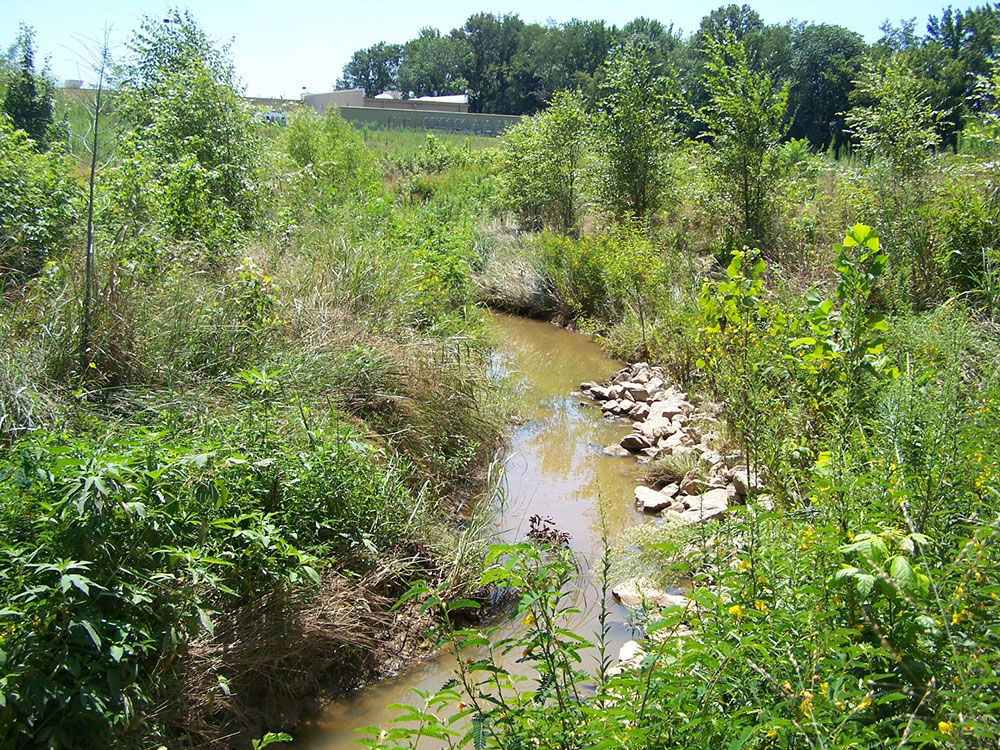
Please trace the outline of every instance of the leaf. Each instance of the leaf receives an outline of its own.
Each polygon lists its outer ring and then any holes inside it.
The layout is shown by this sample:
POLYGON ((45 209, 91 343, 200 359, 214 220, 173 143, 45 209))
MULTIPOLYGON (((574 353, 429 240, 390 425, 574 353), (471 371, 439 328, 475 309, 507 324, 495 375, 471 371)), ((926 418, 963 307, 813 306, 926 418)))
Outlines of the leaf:
POLYGON ((876 580, 874 575, 859 573, 855 578, 857 591, 865 596, 870 595, 876 580))
POLYGON ((472 721, 472 730, 474 750, 484 750, 486 743, 486 731, 489 721, 489 717, 479 713, 472 721))
POLYGON ((734 737, 726 747, 726 750, 738 750, 746 745, 747 741, 750 737, 754 730, 754 726, 745 726, 739 736, 734 737))
POLYGON ((196 610, 199 620, 202 626, 210 635, 214 636, 214 625, 207 611, 200 607, 197 607, 196 610))
POLYGON ((290 734, 282 732, 280 733, 269 732, 258 740, 253 740, 252 743, 253 750, 259 750, 277 742, 290 742, 294 739, 290 734))
POLYGON ((893 556, 889 561, 889 569, 890 575, 903 590, 907 589, 913 584, 915 579, 914 572, 907 558, 901 555, 893 556))
POLYGON ((77 621, 76 624, 80 625, 90 637, 95 646, 99 649, 101 648, 101 639, 89 621, 77 621))
POLYGON ((124 651, 121 646, 117 645, 111 645, 109 652, 111 657, 116 663, 120 662, 124 654, 124 651))

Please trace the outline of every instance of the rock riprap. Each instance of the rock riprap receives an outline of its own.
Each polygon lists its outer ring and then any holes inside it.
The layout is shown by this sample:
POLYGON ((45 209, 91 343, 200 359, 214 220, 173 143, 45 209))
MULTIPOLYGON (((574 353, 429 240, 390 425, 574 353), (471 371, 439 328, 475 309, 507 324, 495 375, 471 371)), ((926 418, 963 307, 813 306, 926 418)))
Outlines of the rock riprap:
POLYGON ((641 461, 649 461, 668 455, 680 458, 694 456, 696 466, 677 482, 661 489, 639 486, 634 490, 636 507, 646 513, 657 514, 683 524, 697 523, 721 518, 732 504, 743 504, 750 493, 760 489, 758 478, 750 476, 746 466, 741 465, 739 453, 720 454, 713 446, 717 439, 718 405, 704 403, 697 409, 683 391, 673 385, 668 385, 663 370, 643 361, 624 368, 608 383, 585 382, 581 384, 581 391, 599 404, 606 418, 627 418, 633 420, 631 432, 623 437, 619 444, 605 447, 602 451, 607 455, 620 457, 635 456, 641 461))

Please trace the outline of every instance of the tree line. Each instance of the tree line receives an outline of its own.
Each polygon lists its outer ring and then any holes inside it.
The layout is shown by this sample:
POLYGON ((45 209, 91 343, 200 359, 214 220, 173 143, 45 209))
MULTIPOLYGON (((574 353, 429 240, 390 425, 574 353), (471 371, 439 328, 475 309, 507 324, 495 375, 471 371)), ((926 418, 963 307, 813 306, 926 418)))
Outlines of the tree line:
MULTIPOLYGON (((695 114, 711 100, 703 76, 711 45, 730 33, 746 47, 751 72, 768 74, 777 85, 789 84, 788 137, 807 138, 814 147, 840 150, 848 138, 842 113, 863 102, 856 83, 865 60, 880 59, 899 54, 936 111, 942 115, 937 129, 945 146, 957 147, 957 137, 971 110, 967 100, 978 77, 987 73, 997 48, 996 36, 1000 29, 1000 3, 991 3, 963 11, 949 7, 929 17, 922 35, 915 18, 882 25, 883 36, 870 46, 859 33, 840 25, 794 22, 768 25, 750 5, 724 4, 704 17, 696 31, 686 37, 672 25, 641 16, 619 28, 601 21, 570 20, 564 23, 526 23, 515 14, 476 13, 446 35, 428 26, 404 44, 379 43, 354 53, 337 82, 337 88, 363 88, 369 97, 386 90, 400 90, 406 96, 468 94, 472 112, 531 115, 547 106, 556 92, 566 89, 579 91, 586 102, 594 101, 604 81, 605 62, 620 46, 640 49, 655 72, 675 78, 695 114)), ((692 113, 685 124, 690 136, 702 132, 707 125, 692 113)))

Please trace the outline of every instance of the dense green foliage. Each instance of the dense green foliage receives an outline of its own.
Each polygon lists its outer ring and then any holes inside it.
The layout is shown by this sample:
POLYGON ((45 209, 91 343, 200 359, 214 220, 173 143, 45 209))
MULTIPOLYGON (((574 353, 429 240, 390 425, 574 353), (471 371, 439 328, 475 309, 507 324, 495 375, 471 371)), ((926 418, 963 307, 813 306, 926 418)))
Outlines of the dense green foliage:
MULTIPOLYGON (((708 105, 711 99, 703 73, 708 54, 706 39, 720 44, 727 33, 745 46, 750 72, 770 77, 776 90, 789 85, 789 103, 785 126, 793 138, 806 138, 815 149, 833 148, 838 157, 851 136, 842 116, 856 103, 863 103, 866 97, 856 86, 864 59, 895 55, 928 98, 932 110, 942 114, 936 129, 945 144, 958 149, 959 135, 979 114, 979 105, 970 99, 978 77, 989 73, 995 50, 996 29, 1000 28, 1000 8, 989 3, 963 11, 949 7, 927 19, 926 32, 921 36, 914 19, 883 27, 884 36, 872 46, 847 26, 790 21, 768 25, 750 5, 725 4, 705 15, 698 28, 686 37, 657 20, 639 17, 619 28, 602 22, 573 19, 564 23, 528 24, 515 15, 474 14, 461 26, 445 34, 434 28, 421 29, 417 37, 402 44, 380 43, 356 52, 345 68, 340 86, 364 88, 369 96, 392 89, 414 96, 469 93, 471 111, 530 115, 544 108, 559 90, 579 91, 590 107, 595 107, 608 60, 621 45, 641 49, 652 69, 673 70, 695 113, 708 105)), ((705 125, 693 115, 684 122, 690 136, 699 134, 705 125)))
POLYGON ((35 52, 33 29, 22 25, 17 41, 11 51, 11 56, 16 58, 16 66, 6 82, 2 110, 12 123, 14 128, 25 131, 34 143, 37 150, 43 151, 50 140, 53 123, 53 84, 45 72, 36 72, 34 60, 35 52))
POLYGON ((34 144, 23 130, 13 130, 10 121, 0 118, 0 241, 0 281, 5 289, 41 272, 47 260, 58 257, 66 250, 73 235, 80 230, 74 226, 80 204, 81 192, 73 178, 72 167, 65 155, 59 150, 38 154, 34 144))
MULTIPOLYGON (((842 27, 769 26, 747 5, 714 10, 689 40, 646 18, 618 30, 586 21, 547 27, 480 13, 447 37, 426 29, 413 44, 376 46, 351 75, 372 90, 407 75, 411 92, 468 89, 478 110, 539 112, 490 149, 480 139, 352 129, 336 114, 295 113, 281 130, 254 122, 237 93, 229 60, 183 12, 142 23, 117 74, 114 145, 97 176, 96 270, 87 367, 79 368, 82 283, 80 183, 67 153, 0 122, 3 291, 0 332, 0 746, 111 747, 237 745, 295 719, 267 711, 314 694, 321 679, 369 679, 390 624, 431 612, 460 655, 457 679, 404 715, 417 723, 375 735, 373 746, 411 746, 421 735, 443 745, 483 747, 995 747, 998 742, 998 439, 997 74, 977 30, 991 28, 995 6, 933 19, 925 39, 905 24, 869 50, 842 27), (455 507, 475 497, 507 414, 490 379, 482 301, 592 330, 615 355, 659 363, 673 380, 723 409, 717 451, 738 451, 761 486, 722 522, 687 529, 642 527, 656 539, 624 544, 663 585, 690 584, 689 607, 645 612, 634 623, 646 655, 612 675, 605 608, 597 635, 570 631, 564 590, 575 581, 569 553, 543 545, 503 547, 484 560, 455 507), (518 634, 502 643, 457 623, 473 603, 453 599, 476 589, 517 591, 518 634), (958 112, 968 154, 938 151, 957 132, 958 112), (838 160, 809 147, 844 146, 850 130, 851 158, 838 160), (535 680, 517 678, 505 656, 520 659, 535 680), (387 610, 418 578, 400 613, 387 610)), ((618 571, 610 549, 600 572, 605 585, 618 571)))
POLYGON ((376 153, 333 111, 324 118, 297 115, 278 133, 254 121, 236 89, 231 65, 188 15, 171 10, 168 23, 144 19, 116 76, 113 149, 98 154, 94 293, 86 369, 79 368, 83 274, 78 167, 60 147, 39 154, 25 133, 0 120, 4 293, 0 329, 0 747, 247 746, 254 733, 287 728, 321 685, 372 679, 391 646, 382 642, 394 598, 414 576, 436 573, 460 591, 477 564, 472 532, 455 509, 484 488, 480 476, 492 459, 505 413, 487 382, 482 317, 472 303, 473 222, 486 205, 489 166, 470 149, 423 137, 415 156, 376 153), (406 165, 393 193, 385 178, 406 165))

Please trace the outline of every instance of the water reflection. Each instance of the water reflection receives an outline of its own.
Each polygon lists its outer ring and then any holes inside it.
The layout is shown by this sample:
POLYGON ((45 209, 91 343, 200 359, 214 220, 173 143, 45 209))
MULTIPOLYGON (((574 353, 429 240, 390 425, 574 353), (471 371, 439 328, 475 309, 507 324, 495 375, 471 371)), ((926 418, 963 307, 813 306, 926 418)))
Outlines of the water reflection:
MULTIPOLYGON (((601 455, 602 446, 618 441, 627 428, 623 423, 603 420, 600 410, 573 393, 582 381, 605 379, 615 373, 622 364, 610 359, 589 338, 540 322, 498 314, 495 321, 502 332, 493 367, 496 372, 506 374, 512 381, 524 422, 513 431, 506 463, 506 502, 500 522, 500 535, 508 541, 520 540, 528 530, 528 518, 534 514, 551 518, 558 529, 571 535, 570 543, 586 570, 598 560, 603 548, 601 510, 612 542, 626 528, 645 519, 633 509, 632 496, 638 471, 633 461, 601 455)), ((357 727, 390 724, 395 713, 389 705, 414 701, 412 689, 437 690, 453 675, 454 658, 444 653, 392 679, 335 700, 299 729, 295 746, 301 750, 343 750, 357 747, 357 727)), ((583 633, 595 631, 600 593, 586 574, 574 596, 574 605, 582 611, 571 626, 583 633)), ((623 612, 616 608, 611 640, 618 644, 630 637, 623 612)))

